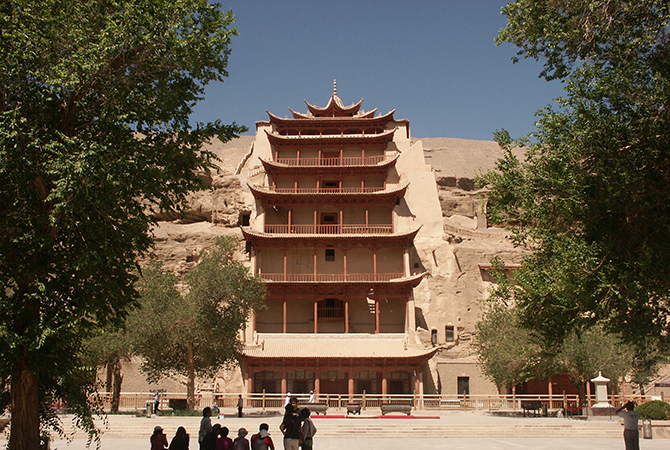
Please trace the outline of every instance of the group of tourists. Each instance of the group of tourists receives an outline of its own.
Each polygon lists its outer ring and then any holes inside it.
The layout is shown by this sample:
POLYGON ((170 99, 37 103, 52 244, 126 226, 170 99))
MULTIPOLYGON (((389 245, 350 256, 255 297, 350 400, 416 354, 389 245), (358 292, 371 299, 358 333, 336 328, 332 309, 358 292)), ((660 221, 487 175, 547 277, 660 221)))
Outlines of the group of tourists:
MULTIPOLYGON (((229 437, 230 430, 226 427, 211 422, 212 408, 206 406, 203 410, 198 436, 199 450, 276 450, 269 432, 269 424, 261 423, 259 427, 259 432, 251 436, 251 440, 247 440, 248 430, 240 427, 234 440, 229 437)), ((285 413, 279 429, 283 434, 284 450, 298 450, 300 446, 304 450, 313 450, 313 438, 317 430, 310 417, 311 413, 308 408, 298 408, 298 401, 296 397, 291 397, 285 407, 285 413)), ((151 450, 189 450, 189 437, 184 427, 179 427, 169 446, 167 437, 160 426, 156 426, 150 439, 151 443, 151 450)))
POLYGON ((317 431, 315 426, 310 417, 310 412, 308 408, 298 408, 298 399, 295 397, 290 397, 288 402, 285 406, 285 415, 279 428, 284 436, 283 442, 285 450, 297 450, 301 446, 303 450, 312 450, 313 446, 313 438, 317 431))

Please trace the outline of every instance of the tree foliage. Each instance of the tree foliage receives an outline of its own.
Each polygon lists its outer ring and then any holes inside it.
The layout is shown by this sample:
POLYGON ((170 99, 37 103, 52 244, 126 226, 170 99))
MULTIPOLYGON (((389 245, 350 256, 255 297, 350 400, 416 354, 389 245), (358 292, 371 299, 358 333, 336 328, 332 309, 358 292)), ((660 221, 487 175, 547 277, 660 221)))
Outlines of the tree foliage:
POLYGON ((106 369, 107 373, 106 385, 105 387, 107 392, 111 392, 111 406, 110 411, 117 414, 119 410, 122 381, 123 380, 122 369, 122 364, 129 361, 133 355, 132 342, 124 327, 113 327, 111 326, 101 330, 96 334, 84 340, 84 361, 87 361, 90 366, 97 369, 102 368, 106 369))
POLYGON ((632 369, 633 352, 629 346, 622 344, 618 336, 610 333, 606 333, 597 325, 581 332, 574 330, 568 335, 558 351, 553 357, 556 374, 566 374, 578 393, 582 404, 585 402, 586 384, 600 373, 605 377, 610 379, 614 386, 632 369))
POLYGON ((478 356, 481 369, 485 376, 493 381, 501 392, 532 379, 543 379, 559 375, 567 375, 584 403, 586 392, 586 384, 600 372, 616 383, 631 371, 633 359, 633 352, 630 346, 623 344, 618 336, 605 332, 597 325, 584 330, 573 329, 558 346, 547 346, 537 332, 530 330, 521 323, 515 302, 510 296, 514 291, 513 281, 506 278, 499 261, 494 261, 494 276, 497 281, 490 298, 484 301, 484 309, 481 320, 477 323, 475 336, 473 340, 473 350, 478 356))
POLYGON ((238 240, 232 237, 218 238, 215 245, 204 252, 196 266, 186 276, 182 293, 178 289, 174 275, 154 267, 146 271, 140 285, 141 307, 129 317, 128 329, 134 338, 136 351, 145 358, 142 368, 152 382, 166 376, 182 375, 187 378, 187 403, 192 410, 195 404, 195 377, 213 376, 221 367, 237 365, 242 348, 241 333, 251 312, 265 308, 265 284, 260 278, 251 276, 249 270, 241 262, 231 259, 238 240))
POLYGON ((513 290, 523 324, 540 332, 548 345, 558 346, 573 331, 599 323, 605 331, 620 335, 624 341, 637 346, 640 363, 650 354, 647 349, 668 351, 670 324, 668 297, 670 290, 670 204, 667 200, 670 184, 670 38, 668 31, 670 4, 663 0, 624 1, 574 0, 562 1, 518 0, 502 8, 509 21, 496 40, 512 43, 519 47, 518 56, 544 61, 543 77, 565 82, 565 95, 556 108, 548 107, 538 113, 537 130, 526 138, 514 141, 502 130, 495 137, 506 152, 495 168, 478 181, 490 189, 488 210, 493 222, 508 224, 517 243, 532 249, 515 276, 518 286, 513 290), (528 146, 524 160, 518 160, 510 150, 517 145, 528 146))
POLYGON ((501 394, 528 380, 535 378, 541 350, 531 331, 520 326, 517 316, 513 308, 501 301, 493 299, 485 302, 483 315, 475 327, 475 334, 472 344, 473 351, 477 354, 480 368, 485 376, 491 380, 497 387, 501 394))
POLYGON ((123 319, 127 305, 134 303, 133 272, 136 257, 151 246, 149 207, 171 210, 180 208, 188 192, 201 186, 197 171, 209 169, 213 155, 202 150, 202 143, 218 134, 224 142, 244 128, 217 123, 192 126, 187 122, 193 106, 203 96, 205 84, 225 78, 233 17, 203 0, 103 2, 99 1, 11 0, 0 3, 0 206, 3 211, 0 228, 0 379, 11 377, 12 411, 10 449, 34 450, 39 444, 39 410, 45 420, 53 417, 48 408, 54 398, 61 398, 83 418, 86 429, 94 430, 86 397, 93 389, 91 370, 80 362, 82 338, 95 329, 123 319))

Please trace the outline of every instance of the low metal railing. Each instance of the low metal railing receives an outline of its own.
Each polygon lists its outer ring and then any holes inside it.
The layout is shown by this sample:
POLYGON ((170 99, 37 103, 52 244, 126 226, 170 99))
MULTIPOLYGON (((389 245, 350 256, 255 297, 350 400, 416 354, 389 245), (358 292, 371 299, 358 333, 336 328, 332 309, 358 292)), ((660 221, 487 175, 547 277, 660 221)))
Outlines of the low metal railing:
MULTIPOLYGON (((474 410, 512 412, 523 410, 521 402, 528 401, 539 401, 549 411, 563 410, 568 414, 588 414, 587 409, 595 403, 595 397, 591 396, 584 405, 580 405, 578 395, 476 395, 432 394, 417 395, 411 394, 321 394, 316 401, 328 404, 329 408, 342 409, 350 402, 360 403, 362 409, 379 408, 383 403, 410 402, 415 410, 474 410)), ((284 406, 286 394, 262 393, 242 393, 246 406, 264 409, 280 409, 284 406)), ((215 403, 221 408, 236 408, 239 393, 222 393, 202 392, 196 395, 196 410, 215 403)), ((155 394, 150 392, 136 393, 121 393, 120 410, 137 410, 146 408, 148 403, 153 403, 155 394)), ((170 399, 186 400, 186 393, 163 393, 161 397, 160 410, 169 409, 170 399)), ((609 395, 609 404, 617 407, 631 398, 620 395, 609 395)), ((106 411, 111 407, 111 393, 100 393, 99 396, 106 411)), ((651 396, 639 396, 634 399, 638 404, 652 400, 651 396)), ((300 402, 307 402, 310 394, 296 394, 300 402)))

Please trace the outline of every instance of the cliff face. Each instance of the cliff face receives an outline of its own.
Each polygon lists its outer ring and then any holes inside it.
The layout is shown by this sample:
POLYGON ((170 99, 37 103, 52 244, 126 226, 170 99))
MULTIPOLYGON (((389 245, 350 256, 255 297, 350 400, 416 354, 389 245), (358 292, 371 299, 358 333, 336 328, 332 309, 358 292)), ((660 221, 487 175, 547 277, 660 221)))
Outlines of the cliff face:
MULTIPOLYGON (((518 263, 522 253, 511 245, 503 230, 487 227, 483 208, 486 196, 474 185, 474 177, 492 168, 502 153, 495 142, 443 138, 413 139, 413 143, 422 142, 425 161, 431 167, 437 186, 443 222, 443 232, 427 237, 417 237, 412 255, 412 264, 428 271, 430 275, 415 291, 416 337, 427 346, 437 346, 441 349, 429 364, 431 376, 424 386, 425 392, 457 393, 457 378, 463 375, 470 377, 470 393, 494 393, 496 388, 483 378, 476 367, 476 358, 471 354, 469 346, 480 311, 480 300, 487 296, 488 278, 478 265, 488 263, 492 257, 498 256, 507 262, 518 263), (453 341, 449 333, 449 328, 453 329, 453 341)), ((209 188, 190 197, 188 209, 182 217, 160 217, 155 232, 155 254, 167 268, 181 275, 196 262, 203 249, 208 247, 216 236, 232 234, 242 237, 239 228, 243 214, 251 212, 250 196, 244 180, 235 175, 236 168, 248 153, 254 141, 254 136, 244 136, 224 144, 215 141, 208 148, 219 156, 218 171, 206 179, 209 188)), ((242 390, 241 377, 223 373, 221 380, 214 380, 222 391, 242 390)), ((124 390, 146 390, 131 385, 125 385, 124 390)), ((178 390, 177 385, 170 385, 170 391, 178 390)), ((240 252, 239 258, 246 261, 246 255, 240 252)))

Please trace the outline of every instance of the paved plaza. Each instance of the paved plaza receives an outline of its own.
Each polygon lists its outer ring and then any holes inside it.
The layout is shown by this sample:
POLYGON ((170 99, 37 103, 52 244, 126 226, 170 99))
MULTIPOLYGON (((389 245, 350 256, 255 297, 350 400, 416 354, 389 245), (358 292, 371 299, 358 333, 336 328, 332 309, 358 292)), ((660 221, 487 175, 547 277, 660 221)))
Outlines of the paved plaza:
MULTIPOLYGON (((314 422, 318 429, 314 446, 318 450, 365 449, 406 450, 416 446, 423 448, 498 450, 516 449, 523 450, 585 449, 594 450, 624 450, 622 431, 618 418, 593 420, 578 420, 536 417, 523 417, 495 416, 482 412, 418 412, 415 418, 397 417, 383 419, 371 412, 367 416, 350 418, 314 416, 314 422)), ((197 435, 200 417, 156 417, 110 416, 107 425, 99 424, 104 433, 101 439, 101 450, 141 450, 150 448, 149 438, 155 426, 160 424, 164 429, 170 441, 177 427, 184 426, 191 436, 190 449, 198 450, 197 435)), ((238 419, 231 409, 230 415, 212 421, 230 428, 232 437, 236 437, 238 428, 244 427, 252 434, 257 431, 260 422, 268 422, 277 450, 283 450, 281 435, 278 429, 281 418, 280 414, 264 417, 251 415, 238 419)), ((84 433, 78 432, 70 442, 59 440, 52 442, 51 450, 82 450, 95 447, 95 443, 87 448, 84 433)), ((670 449, 670 439, 655 439, 641 439, 640 448, 644 450, 670 449)), ((4 446, 4 437, 0 442, 0 447, 4 446)))
MULTIPOLYGON (((381 438, 368 438, 364 436, 350 437, 333 437, 318 439, 318 433, 315 439, 315 450, 322 450, 379 449, 394 450, 407 450, 413 447, 456 450, 560 450, 578 450, 582 449, 595 450, 624 450, 623 439, 607 438, 500 438, 435 438, 419 436, 409 436, 381 438)), ((149 450, 150 446, 148 437, 144 439, 103 439, 101 450, 149 450)), ((88 448, 96 448, 94 444, 90 447, 86 447, 84 440, 78 439, 69 444, 58 441, 51 446, 52 450, 84 450, 88 448)), ((670 445, 670 440, 642 440, 640 446, 641 450, 667 450, 670 445)), ((190 450, 198 450, 197 442, 191 442, 190 450)), ((277 450, 283 450, 282 442, 275 442, 277 450)))

